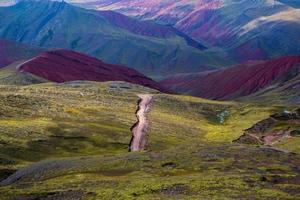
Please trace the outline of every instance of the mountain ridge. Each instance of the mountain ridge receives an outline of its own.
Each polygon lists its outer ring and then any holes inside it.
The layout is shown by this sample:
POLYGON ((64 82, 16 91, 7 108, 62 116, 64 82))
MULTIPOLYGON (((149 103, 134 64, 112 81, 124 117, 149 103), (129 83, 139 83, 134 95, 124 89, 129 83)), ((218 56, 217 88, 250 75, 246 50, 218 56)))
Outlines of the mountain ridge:
POLYGON ((207 0, 192 1, 182 0, 175 1, 171 0, 169 1, 155 0, 144 2, 136 0, 108 0, 104 1, 82 2, 77 2, 79 5, 101 10, 113 10, 143 20, 153 20, 165 24, 171 25, 193 38, 199 41, 203 41, 209 46, 222 48, 227 51, 230 57, 238 62, 243 62, 249 60, 254 60, 271 59, 281 56, 296 55, 300 54, 299 44, 300 32, 300 12, 294 4, 300 5, 294 1, 270 1, 266 0, 258 1, 242 1, 220 0, 207 1, 207 0), (255 52, 244 51, 246 47, 255 52))
POLYGON ((68 50, 62 49, 58 49, 44 52, 37 56, 18 65, 17 70, 21 73, 29 73, 49 81, 60 83, 74 81, 94 81, 98 82, 117 81, 123 81, 144 86, 164 92, 168 92, 170 91, 162 87, 156 82, 133 69, 124 66, 108 64, 102 61, 92 57, 76 52, 68 50))
POLYGON ((266 61, 254 61, 241 64, 228 68, 195 74, 185 75, 185 74, 172 77, 161 82, 161 84, 168 88, 183 94, 187 94, 210 99, 219 99, 223 100, 228 99, 234 99, 249 95, 259 91, 269 86, 276 81, 286 82, 296 76, 300 73, 300 56, 288 56, 266 61))

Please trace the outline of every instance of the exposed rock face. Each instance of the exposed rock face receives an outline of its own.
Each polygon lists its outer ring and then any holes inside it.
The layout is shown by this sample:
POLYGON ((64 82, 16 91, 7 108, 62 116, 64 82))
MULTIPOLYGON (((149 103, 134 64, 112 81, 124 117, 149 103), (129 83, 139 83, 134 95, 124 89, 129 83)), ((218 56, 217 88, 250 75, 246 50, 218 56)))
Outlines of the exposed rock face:
POLYGON ((79 53, 73 51, 65 50, 55 50, 53 51, 44 52, 38 56, 30 60, 25 62, 19 66, 18 70, 21 72, 27 72, 51 81, 60 83, 64 82, 80 80, 95 81, 101 82, 110 81, 123 81, 144 86, 158 90, 166 92, 166 90, 157 83, 149 78, 140 73, 135 70, 128 68, 124 66, 108 64, 101 61, 95 58, 79 53))
POLYGON ((300 121, 300 114, 299 109, 297 111, 291 112, 286 111, 272 115, 270 118, 263 120, 257 123, 250 128, 246 130, 242 136, 238 139, 234 142, 249 144, 264 145, 271 146, 276 143, 281 141, 289 137, 296 137, 300 136, 300 131, 299 127, 300 121))
POLYGON ((295 112, 285 111, 284 112, 275 114, 271 116, 273 118, 277 120, 287 121, 288 120, 300 120, 300 109, 296 110, 295 112))
POLYGON ((234 141, 235 142, 246 144, 259 145, 263 145, 263 141, 257 136, 252 134, 244 133, 239 139, 234 141))
POLYGON ((188 75, 182 75, 174 76, 161 82, 166 87, 182 93, 211 99, 233 99, 249 95, 267 87, 272 85, 274 83, 283 82, 287 81, 300 74, 300 56, 289 56, 267 61, 261 61, 244 63, 230 68, 203 73, 188 75))
POLYGON ((251 134, 259 133, 263 133, 267 131, 269 129, 274 127, 277 121, 277 120, 271 117, 271 118, 266 119, 259 122, 255 124, 255 125, 245 131, 248 133, 253 133, 251 134))

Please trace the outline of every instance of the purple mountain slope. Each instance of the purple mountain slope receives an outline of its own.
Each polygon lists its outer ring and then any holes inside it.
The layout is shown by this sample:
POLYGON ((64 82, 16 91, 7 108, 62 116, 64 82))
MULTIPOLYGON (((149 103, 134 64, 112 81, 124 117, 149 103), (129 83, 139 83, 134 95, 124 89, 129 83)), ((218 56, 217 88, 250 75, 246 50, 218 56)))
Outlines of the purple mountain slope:
POLYGON ((249 60, 254 60, 267 59, 287 55, 296 55, 300 54, 300 39, 300 10, 298 9, 300 5, 298 1, 291 0, 271 1, 245 1, 201 0, 196 1, 182 0, 152 0, 148 1, 130 0, 107 0, 103 1, 75 1, 81 5, 97 9, 114 10, 130 16, 145 20, 154 20, 160 23, 171 25, 177 28, 188 35, 200 41, 204 41, 209 45, 215 47, 220 47, 226 49, 230 57, 238 62, 249 60))
POLYGON ((140 21, 136 19, 120 14, 116 12, 107 10, 108 11, 99 11, 99 15, 106 18, 108 21, 114 25, 127 30, 133 33, 140 35, 152 37, 163 38, 170 38, 176 36, 178 36, 184 38, 188 45, 192 46, 198 49, 203 50, 207 48, 203 45, 182 32, 170 26, 161 25, 150 21, 140 21))
POLYGON ((35 56, 42 51, 38 48, 37 47, 33 47, 19 43, 7 40, 1 40, 0 38, 0 68, 4 67, 16 61, 20 60, 27 59, 31 58, 35 56))

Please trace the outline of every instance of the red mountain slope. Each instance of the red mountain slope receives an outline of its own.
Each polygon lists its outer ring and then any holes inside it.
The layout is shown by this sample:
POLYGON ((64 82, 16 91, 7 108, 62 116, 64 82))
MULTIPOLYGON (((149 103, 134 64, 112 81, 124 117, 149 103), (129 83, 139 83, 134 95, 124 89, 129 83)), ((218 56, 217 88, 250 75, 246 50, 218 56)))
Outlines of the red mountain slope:
POLYGON ((159 90, 165 92, 166 90, 159 86, 159 84, 135 70, 122 66, 118 65, 114 65, 105 63, 95 58, 79 53, 73 51, 65 50, 52 50, 54 51, 43 52, 38 56, 20 65, 18 69, 21 72, 27 72, 51 81, 60 83, 65 82, 79 80, 83 80, 103 82, 108 81, 123 81, 148 87, 159 90))
POLYGON ((249 62, 226 69, 190 75, 181 75, 175 76, 163 81, 162 84, 166 87, 182 93, 211 99, 232 99, 251 94, 269 86, 277 81, 286 81, 300 73, 300 56, 289 56, 267 61, 263 61, 249 62))

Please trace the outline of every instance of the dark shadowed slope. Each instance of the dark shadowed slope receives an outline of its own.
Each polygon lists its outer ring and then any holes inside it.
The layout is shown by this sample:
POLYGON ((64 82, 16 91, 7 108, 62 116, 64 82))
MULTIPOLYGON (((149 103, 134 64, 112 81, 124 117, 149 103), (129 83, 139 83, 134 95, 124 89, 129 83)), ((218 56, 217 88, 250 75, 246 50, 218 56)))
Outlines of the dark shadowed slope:
POLYGON ((251 94, 267 87, 276 82, 285 82, 300 74, 300 56, 290 56, 288 57, 284 57, 268 61, 262 61, 250 62, 232 67, 224 70, 220 70, 204 73, 189 75, 180 75, 172 77, 162 82, 164 86, 182 93, 212 99, 232 99, 251 94))
POLYGON ((0 38, 0 68, 4 67, 14 62, 19 60, 26 59, 33 57, 37 55, 41 52, 41 50, 35 47, 30 47, 30 46, 15 42, 7 40, 1 40, 0 38))
POLYGON ((133 33, 140 35, 152 37, 163 38, 169 38, 177 36, 183 38, 186 42, 187 44, 200 50, 204 50, 207 49, 205 46, 176 29, 171 26, 167 26, 161 25, 151 21, 140 21, 138 20, 113 11, 108 10, 106 11, 99 11, 99 15, 105 18, 111 23, 114 25, 127 30, 133 33))
POLYGON ((105 63, 97 59, 83 54, 68 50, 55 50, 51 51, 45 52, 34 58, 19 65, 18 70, 21 72, 27 72, 51 81, 60 83, 65 82, 78 80, 99 81, 97 82, 112 81, 123 81, 140 85, 155 89, 162 91, 167 91, 158 85, 159 84, 135 70, 122 66, 118 65, 114 65, 105 63))

